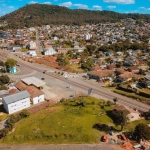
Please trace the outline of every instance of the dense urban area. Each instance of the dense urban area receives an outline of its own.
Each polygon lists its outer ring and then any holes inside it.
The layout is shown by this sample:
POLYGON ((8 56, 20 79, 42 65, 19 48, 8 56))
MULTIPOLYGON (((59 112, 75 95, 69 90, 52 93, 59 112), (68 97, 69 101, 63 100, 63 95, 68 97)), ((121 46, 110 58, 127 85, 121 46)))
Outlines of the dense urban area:
MULTIPOLYGON (((125 18, 113 23, 109 22, 101 23, 85 23, 81 25, 74 24, 70 25, 63 24, 59 25, 49 24, 40 26, 19 28, 7 28, 10 23, 4 20, 0 24, 0 102, 0 144, 69 144, 75 149, 86 149, 86 144, 97 144, 97 148, 102 149, 109 149, 111 147, 115 150, 127 149, 131 150, 133 149, 150 150, 150 23, 141 19, 125 18), (78 148, 78 146, 72 144, 85 144, 78 148)), ((59 149, 67 149, 67 147, 60 145, 59 149)))

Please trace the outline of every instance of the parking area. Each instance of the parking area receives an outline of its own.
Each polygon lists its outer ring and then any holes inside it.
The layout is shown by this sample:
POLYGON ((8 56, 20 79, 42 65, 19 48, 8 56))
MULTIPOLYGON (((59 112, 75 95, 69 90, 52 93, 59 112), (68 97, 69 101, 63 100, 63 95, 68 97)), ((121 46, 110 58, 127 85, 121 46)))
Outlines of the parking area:
POLYGON ((74 91, 71 87, 72 86, 68 86, 70 87, 69 89, 67 85, 65 88, 64 88, 52 86, 49 86, 45 85, 42 90, 45 94, 45 99, 48 100, 52 100, 56 102, 58 102, 63 98, 67 99, 72 97, 73 96, 71 95, 76 96, 74 95, 78 93, 74 91))

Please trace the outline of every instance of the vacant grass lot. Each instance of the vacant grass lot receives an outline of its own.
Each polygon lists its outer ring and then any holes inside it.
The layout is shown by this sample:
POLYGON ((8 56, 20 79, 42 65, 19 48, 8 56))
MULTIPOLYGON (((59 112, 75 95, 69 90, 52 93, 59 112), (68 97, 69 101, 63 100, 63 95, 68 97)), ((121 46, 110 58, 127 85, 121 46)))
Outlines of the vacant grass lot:
POLYGON ((8 115, 4 109, 3 105, 0 105, 0 122, 4 120, 8 117, 8 115))
MULTIPOLYGON (((100 141, 100 138, 103 133, 91 127, 96 123, 105 123, 110 125, 114 125, 111 119, 106 115, 105 116, 105 111, 102 109, 98 103, 102 102, 103 105, 103 101, 97 100, 98 99, 87 97, 89 98, 84 98, 85 103, 85 107, 81 106, 79 102, 83 101, 82 99, 74 101, 73 98, 69 101, 58 104, 57 105, 52 107, 48 107, 38 112, 33 114, 28 118, 23 119, 19 122, 16 124, 14 132, 8 135, 3 139, 0 140, 1 143, 18 144, 26 143, 30 144, 34 144, 36 143, 40 144, 57 143, 96 143, 100 141)), ((107 107, 105 107, 106 110, 110 110, 111 106, 107 107)))
MULTIPOLYGON (((0 143, 15 144, 44 144, 77 143, 98 143, 101 137, 104 133, 92 127, 96 123, 103 123, 110 125, 114 125, 112 119, 106 115, 106 111, 111 110, 114 105, 110 106, 105 106, 103 110, 101 107, 106 104, 103 100, 98 100, 94 98, 90 97, 86 97, 84 98, 72 99, 62 103, 60 103, 54 106, 48 107, 36 113, 32 114, 27 118, 22 119, 16 124, 12 133, 8 135, 4 138, 0 140, 0 143)), ((138 124, 138 122, 134 122, 127 125, 124 129, 125 130, 133 131, 134 127, 138 124)), ((115 130, 120 130, 120 126, 114 126, 115 130)))

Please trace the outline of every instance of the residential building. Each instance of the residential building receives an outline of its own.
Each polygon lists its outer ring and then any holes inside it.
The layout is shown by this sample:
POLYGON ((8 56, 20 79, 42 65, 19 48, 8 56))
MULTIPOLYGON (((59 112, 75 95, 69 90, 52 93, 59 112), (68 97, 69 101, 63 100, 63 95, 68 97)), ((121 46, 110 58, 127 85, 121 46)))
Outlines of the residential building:
POLYGON ((8 113, 9 114, 11 114, 24 109, 30 107, 30 94, 26 91, 22 91, 20 92, 6 96, 3 97, 2 100, 4 108, 8 113))
POLYGON ((23 82, 20 81, 16 83, 15 86, 18 90, 22 91, 27 90, 30 95, 30 101, 33 103, 31 104, 36 104, 41 102, 44 101, 44 93, 40 90, 34 86, 28 86, 23 83, 23 82))
POLYGON ((43 50, 43 54, 46 55, 55 55, 57 53, 52 47, 48 47, 44 49, 43 50))

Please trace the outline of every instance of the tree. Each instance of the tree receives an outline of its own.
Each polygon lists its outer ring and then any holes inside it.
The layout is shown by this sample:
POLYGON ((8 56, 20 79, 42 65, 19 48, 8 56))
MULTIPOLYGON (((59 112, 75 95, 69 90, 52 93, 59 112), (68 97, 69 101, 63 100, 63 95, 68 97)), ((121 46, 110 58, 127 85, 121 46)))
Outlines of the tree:
POLYGON ((142 123, 140 124, 139 124, 135 127, 134 134, 137 139, 139 139, 139 140, 143 138, 147 140, 150 140, 150 127, 148 127, 148 125, 142 123))
POLYGON ((90 71, 90 69, 91 71, 94 65, 93 61, 90 59, 88 59, 82 63, 81 66, 82 69, 90 71))
POLYGON ((30 112, 28 110, 24 109, 19 115, 22 117, 20 118, 25 118, 30 116, 30 112))
POLYGON ((0 82, 4 84, 5 84, 9 83, 10 79, 7 75, 4 75, 0 76, 0 82))
POLYGON ((73 57, 73 51, 72 50, 68 50, 67 54, 71 60, 73 57))
POLYGON ((0 66, 4 66, 4 62, 0 60, 0 66))
POLYGON ((105 57, 105 61, 108 63, 110 63, 111 59, 110 57, 106 58, 105 57))
POLYGON ((20 45, 20 40, 16 40, 14 44, 16 45, 20 45))
POLYGON ((115 98, 113 100, 115 104, 116 104, 116 103, 118 100, 119 99, 115 98))
POLYGON ((59 62, 59 65, 62 66, 66 66, 69 62, 68 57, 63 55, 64 54, 59 54, 57 57, 57 62, 59 62))
POLYGON ((17 61, 13 59, 9 58, 11 59, 7 59, 7 61, 5 63, 6 67, 11 68, 13 68, 17 63, 17 61))
POLYGON ((8 134, 9 130, 8 128, 3 128, 5 129, 0 130, 0 138, 2 138, 6 136, 8 134))
POLYGON ((128 120, 127 115, 128 114, 124 111, 113 110, 113 112, 112 113, 114 122, 116 125, 120 125, 121 126, 121 130, 123 130, 124 126, 126 125, 128 120))

